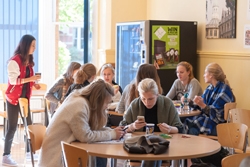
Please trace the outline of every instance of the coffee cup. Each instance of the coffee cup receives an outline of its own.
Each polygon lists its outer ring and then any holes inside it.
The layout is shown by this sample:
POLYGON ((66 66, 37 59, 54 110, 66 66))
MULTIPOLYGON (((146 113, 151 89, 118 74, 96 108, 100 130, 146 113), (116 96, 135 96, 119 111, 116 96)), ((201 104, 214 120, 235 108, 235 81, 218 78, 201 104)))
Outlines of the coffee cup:
POLYGON ((154 132, 154 128, 155 124, 151 123, 147 123, 146 126, 146 130, 148 134, 153 134, 154 132))

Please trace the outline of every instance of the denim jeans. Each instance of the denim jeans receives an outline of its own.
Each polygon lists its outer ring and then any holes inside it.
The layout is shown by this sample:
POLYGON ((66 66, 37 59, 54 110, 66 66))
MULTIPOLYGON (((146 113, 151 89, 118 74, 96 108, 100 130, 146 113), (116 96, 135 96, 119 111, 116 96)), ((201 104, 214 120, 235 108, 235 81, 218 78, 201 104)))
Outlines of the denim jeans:
POLYGON ((107 158, 104 158, 96 157, 96 167, 106 167, 107 165, 107 158))
MULTIPOLYGON (((10 152, 15 132, 16 132, 18 120, 18 116, 20 111, 19 103, 18 105, 13 105, 7 101, 6 100, 7 106, 7 119, 8 117, 7 126, 8 126, 5 138, 4 148, 4 152, 3 155, 7 155, 11 153, 10 152)), ((30 110, 29 106, 28 109, 28 116, 26 120, 27 120, 27 125, 28 125, 32 124, 30 110)))

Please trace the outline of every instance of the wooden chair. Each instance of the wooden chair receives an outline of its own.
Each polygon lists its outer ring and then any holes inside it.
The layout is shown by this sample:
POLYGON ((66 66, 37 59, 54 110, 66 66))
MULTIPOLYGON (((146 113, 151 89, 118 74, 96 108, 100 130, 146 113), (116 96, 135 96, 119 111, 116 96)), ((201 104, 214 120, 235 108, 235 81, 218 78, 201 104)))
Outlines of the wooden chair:
MULTIPOLYGON (((250 110, 244 109, 236 108, 231 110, 230 111, 230 115, 232 122, 237 123, 242 123, 248 126, 249 127, 248 130, 248 138, 247 145, 248 143, 246 150, 247 153, 250 153, 250 110)), ((238 152, 240 151, 236 150, 237 153, 240 153, 238 152)))
POLYGON ((240 123, 222 123, 224 124, 219 124, 216 126, 218 138, 218 142, 224 147, 232 148, 234 149, 238 149, 245 153, 246 148, 246 144, 247 132, 248 128, 247 125, 240 123))
MULTIPOLYGON (((32 119, 34 119, 34 114, 37 113, 43 113, 47 112, 47 108, 46 101, 44 97, 44 94, 40 94, 42 95, 39 95, 39 97, 41 100, 41 107, 35 108, 31 108, 30 111, 32 115, 32 119)), ((42 87, 38 90, 33 87, 32 89, 34 89, 31 91, 40 91, 45 93, 47 90, 47 85, 43 83, 39 83, 39 85, 42 87)))
POLYGON ((63 159, 66 167, 87 167, 88 158, 88 154, 86 150, 83 149, 72 145, 65 142, 61 141, 61 145, 63 154, 63 159))
MULTIPOLYGON (((28 149, 32 150, 31 142, 30 140, 30 136, 28 130, 27 121, 26 119, 28 115, 28 99, 26 98, 20 98, 18 99, 20 108, 21 113, 20 111, 21 116, 23 119, 24 126, 24 130, 26 137, 25 141, 26 145, 27 146, 30 148, 28 149)), ((30 150, 31 155, 32 166, 34 167, 34 159, 32 151, 31 152, 30 150)), ((28 150, 25 150, 25 154, 27 151, 28 150)), ((24 147, 26 148, 28 148, 26 147, 24 147)))
POLYGON ((3 110, 0 111, 0 116, 3 117, 3 127, 4 125, 3 133, 4 137, 5 137, 7 129, 7 116, 6 101, 5 92, 7 88, 7 84, 0 84, 1 95, 3 100, 3 110))
POLYGON ((28 129, 30 137, 31 145, 31 152, 35 154, 35 152, 41 148, 42 144, 45 134, 46 130, 46 126, 42 125, 28 125, 28 129))
MULTIPOLYGON (((230 121, 229 112, 230 110, 236 108, 237 103, 235 102, 228 102, 230 103, 226 103, 224 106, 224 118, 228 123, 230 121)), ((209 135, 203 134, 198 135, 204 137, 209 138, 214 140, 218 140, 218 137, 216 136, 209 135)))
POLYGON ((230 155, 222 159, 222 167, 239 167, 242 160, 247 157, 250 157, 250 153, 244 153, 240 154, 236 154, 230 155))

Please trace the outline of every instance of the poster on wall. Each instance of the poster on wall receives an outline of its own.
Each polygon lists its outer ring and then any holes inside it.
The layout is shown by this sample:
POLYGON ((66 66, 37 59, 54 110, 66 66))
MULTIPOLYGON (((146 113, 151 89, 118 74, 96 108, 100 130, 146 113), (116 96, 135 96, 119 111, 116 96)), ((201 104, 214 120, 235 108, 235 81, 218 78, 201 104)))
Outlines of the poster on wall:
POLYGON ((245 25, 244 28, 244 48, 250 48, 250 25, 245 25))
POLYGON ((154 65, 159 69, 175 69, 178 63, 179 63, 180 53, 180 26, 176 25, 153 25, 152 28, 152 54, 151 52, 152 58, 152 62, 154 62, 154 65))
POLYGON ((229 38, 236 38, 236 5, 237 0, 206 0, 206 38, 210 39, 229 38))

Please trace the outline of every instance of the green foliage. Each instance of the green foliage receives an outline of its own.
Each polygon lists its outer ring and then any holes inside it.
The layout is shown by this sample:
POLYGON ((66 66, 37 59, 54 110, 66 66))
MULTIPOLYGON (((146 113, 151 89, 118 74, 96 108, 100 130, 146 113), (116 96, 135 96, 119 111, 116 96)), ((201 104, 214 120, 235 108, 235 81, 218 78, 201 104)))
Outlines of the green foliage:
POLYGON ((58 66, 58 71, 59 75, 62 75, 67 69, 68 64, 71 62, 70 51, 66 48, 66 44, 62 43, 64 42, 59 41, 58 45, 59 47, 59 51, 58 66))
POLYGON ((84 10, 83 0, 60 0, 59 3, 59 22, 83 22, 83 8, 84 10))

